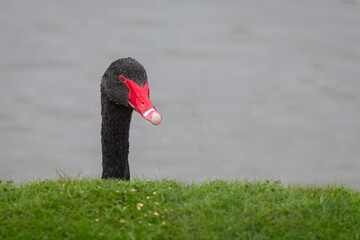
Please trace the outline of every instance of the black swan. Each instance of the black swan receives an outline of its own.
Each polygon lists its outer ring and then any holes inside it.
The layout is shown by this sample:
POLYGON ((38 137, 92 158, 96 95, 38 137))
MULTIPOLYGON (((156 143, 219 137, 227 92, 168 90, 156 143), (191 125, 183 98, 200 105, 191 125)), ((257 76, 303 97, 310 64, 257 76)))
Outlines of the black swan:
POLYGON ((129 132, 131 117, 134 109, 143 116, 147 120, 156 125, 160 124, 162 118, 150 101, 149 94, 149 90, 146 71, 144 67, 133 58, 123 58, 112 62, 104 74, 101 81, 101 109, 102 121, 101 132, 102 154, 102 168, 103 166, 102 178, 118 178, 124 180, 130 180, 130 175, 128 159, 129 147, 129 132))

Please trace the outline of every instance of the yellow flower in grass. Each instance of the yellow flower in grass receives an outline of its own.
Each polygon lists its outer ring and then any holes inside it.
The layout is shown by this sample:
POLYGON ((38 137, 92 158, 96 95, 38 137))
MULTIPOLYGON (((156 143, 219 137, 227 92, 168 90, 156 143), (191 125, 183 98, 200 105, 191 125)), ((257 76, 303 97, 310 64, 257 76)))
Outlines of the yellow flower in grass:
POLYGON ((140 212, 141 209, 144 205, 141 203, 137 203, 137 208, 140 212))

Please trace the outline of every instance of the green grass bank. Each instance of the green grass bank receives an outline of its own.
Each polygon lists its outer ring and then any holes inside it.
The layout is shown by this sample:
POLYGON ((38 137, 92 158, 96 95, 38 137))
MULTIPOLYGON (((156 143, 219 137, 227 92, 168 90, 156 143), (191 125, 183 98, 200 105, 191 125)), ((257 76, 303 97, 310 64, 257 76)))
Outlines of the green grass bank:
POLYGON ((360 239, 360 191, 342 186, 292 186, 284 185, 277 181, 271 182, 224 181, 218 180, 194 184, 168 180, 148 181, 139 179, 128 182, 113 180, 87 179, 75 180, 61 178, 57 180, 36 181, 18 184, 7 182, 0 182, 0 239, 168 239, 338 239, 360 239))

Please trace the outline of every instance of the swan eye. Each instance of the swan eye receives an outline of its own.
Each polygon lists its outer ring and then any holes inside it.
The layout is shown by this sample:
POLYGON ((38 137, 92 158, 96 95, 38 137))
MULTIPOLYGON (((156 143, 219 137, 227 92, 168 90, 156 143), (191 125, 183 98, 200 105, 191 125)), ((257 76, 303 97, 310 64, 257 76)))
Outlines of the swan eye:
POLYGON ((119 78, 120 81, 123 82, 125 81, 125 77, 122 75, 120 75, 119 78))

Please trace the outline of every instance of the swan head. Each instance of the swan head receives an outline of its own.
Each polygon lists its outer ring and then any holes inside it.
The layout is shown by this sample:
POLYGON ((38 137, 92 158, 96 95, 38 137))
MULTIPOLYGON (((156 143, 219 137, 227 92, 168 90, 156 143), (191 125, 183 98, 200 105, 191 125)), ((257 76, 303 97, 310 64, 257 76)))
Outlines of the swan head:
POLYGON ((153 124, 156 125, 160 124, 162 117, 153 105, 150 99, 149 88, 146 71, 144 67, 133 58, 125 58, 114 61, 105 72, 102 83, 105 85, 106 93, 110 101, 113 100, 116 104, 120 104, 124 106, 133 108, 136 111, 144 118, 153 124))

